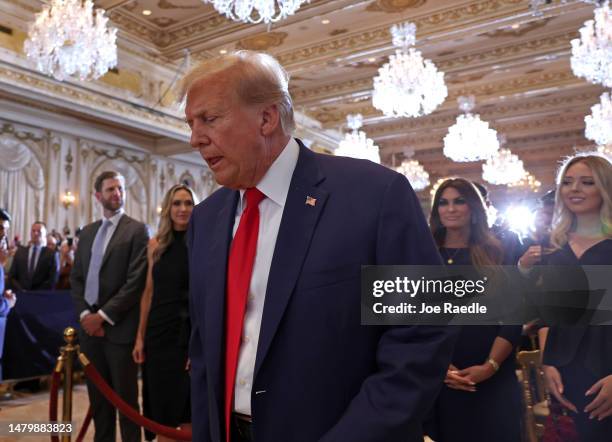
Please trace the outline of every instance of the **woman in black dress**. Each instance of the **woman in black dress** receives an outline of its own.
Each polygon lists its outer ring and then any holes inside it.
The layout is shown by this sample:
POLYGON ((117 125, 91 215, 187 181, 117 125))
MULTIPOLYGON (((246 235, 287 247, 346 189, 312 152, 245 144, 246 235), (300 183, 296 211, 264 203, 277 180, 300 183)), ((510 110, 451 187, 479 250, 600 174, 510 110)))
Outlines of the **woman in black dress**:
MULTIPOLYGON (((557 402, 572 412, 578 433, 582 442, 609 442, 612 438, 612 326, 554 326, 540 330, 540 344, 543 351, 543 369, 548 390, 557 402)), ((528 270, 538 263, 559 266, 612 265, 612 163, 600 155, 578 155, 567 160, 560 170, 558 177, 551 243, 555 248, 552 253, 543 252, 540 246, 531 246, 518 263, 521 269, 528 270)), ((543 271, 545 286, 558 286, 564 275, 543 271)))
MULTIPOLYGON (((431 436, 438 442, 516 442, 521 440, 520 428, 521 410, 519 385, 516 377, 514 349, 521 337, 521 326, 475 326, 462 327, 445 380, 445 384, 435 404, 431 436)), ((445 180, 435 193, 430 220, 430 227, 445 263, 449 265, 474 265, 476 269, 503 263, 503 253, 501 244, 488 227, 485 206, 479 193, 469 181, 459 178, 445 180)))
MULTIPOLYGON (((148 410, 151 419, 166 426, 186 428, 191 421, 190 412, 190 382, 187 367, 187 349, 190 330, 188 306, 188 257, 185 239, 185 234, 196 199, 193 191, 183 184, 172 186, 163 199, 158 234, 148 242, 148 269, 146 285, 141 300, 140 320, 133 355, 135 361, 143 366, 143 396, 147 399, 148 410)), ((158 435, 159 442, 168 441, 168 438, 158 435)))

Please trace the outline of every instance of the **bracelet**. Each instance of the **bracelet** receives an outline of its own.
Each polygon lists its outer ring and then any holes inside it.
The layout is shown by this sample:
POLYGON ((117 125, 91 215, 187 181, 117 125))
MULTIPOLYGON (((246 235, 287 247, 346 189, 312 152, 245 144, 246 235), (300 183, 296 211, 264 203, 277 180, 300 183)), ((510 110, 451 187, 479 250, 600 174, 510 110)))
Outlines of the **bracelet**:
POLYGON ((493 358, 489 358, 486 362, 490 364, 493 368, 496 373, 498 371, 500 367, 498 363, 493 358))

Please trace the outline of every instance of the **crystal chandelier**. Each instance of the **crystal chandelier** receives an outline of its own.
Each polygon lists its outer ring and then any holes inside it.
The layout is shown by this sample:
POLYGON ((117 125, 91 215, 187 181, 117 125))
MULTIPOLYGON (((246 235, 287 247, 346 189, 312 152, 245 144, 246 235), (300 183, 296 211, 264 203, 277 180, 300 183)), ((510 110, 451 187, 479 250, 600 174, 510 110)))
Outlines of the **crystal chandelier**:
POLYGON ((541 186, 541 182, 534 177, 530 172, 526 172, 524 177, 520 180, 516 182, 508 184, 508 187, 515 188, 528 188, 533 192, 537 192, 541 186))
POLYGON ((339 146, 335 151, 335 155, 353 157, 353 158, 366 159, 376 163, 380 163, 379 147, 375 145, 372 139, 366 137, 366 134, 358 129, 362 127, 363 123, 363 118, 361 114, 348 114, 347 119, 348 126, 352 131, 345 134, 345 137, 340 141, 339 146))
POLYGON ((475 101, 474 96, 466 97, 462 96, 458 98, 459 108, 465 113, 458 116, 455 124, 449 128, 448 134, 444 138, 444 147, 443 151, 446 156, 457 162, 464 162, 484 160, 490 158, 499 148, 499 140, 498 142, 496 131, 490 128, 488 123, 481 120, 479 115, 470 113, 474 107, 475 101))
POLYGON ((444 73, 439 71, 431 60, 423 59, 421 52, 412 47, 415 43, 416 25, 411 22, 392 26, 391 31, 393 45, 398 48, 395 54, 390 56, 389 62, 383 65, 379 70, 379 75, 374 78, 374 88, 372 98, 373 106, 382 111, 387 117, 419 117, 433 112, 445 99, 448 92, 444 80, 444 73))
POLYGON ((612 161, 612 144, 607 144, 609 145, 601 145, 597 147, 597 152, 598 152, 603 155, 611 161, 612 161))
POLYGON ((50 5, 44 5, 42 11, 36 15, 35 22, 30 25, 28 37, 24 43, 24 50, 28 58, 35 62, 38 70, 61 81, 72 76, 81 80, 96 79, 117 65, 116 28, 107 27, 108 20, 103 9, 93 10, 93 2, 89 0, 51 0, 50 5))
POLYGON ((395 169, 398 173, 405 175, 408 180, 412 186, 415 191, 419 191, 424 189, 430 184, 429 175, 425 170, 423 166, 417 161, 412 159, 408 159, 403 161, 400 166, 395 169))
POLYGON ((607 87, 612 87, 612 16, 608 1, 605 1, 601 6, 595 9, 594 14, 594 20, 590 20, 586 21, 580 31, 580 38, 571 40, 571 67, 573 72, 576 76, 585 78, 589 82, 603 85, 607 87))
POLYGON ((612 142, 612 103, 610 93, 606 92, 601 95, 600 99, 600 103, 591 107, 591 115, 585 116, 585 134, 586 138, 593 140, 599 145, 604 145, 612 142))
POLYGON ((519 181, 525 177, 526 172, 522 161, 508 149, 501 149, 497 152, 485 162, 482 167, 483 171, 482 178, 489 183, 497 185, 505 185, 519 181))
POLYGON ((295 13, 300 8, 301 4, 311 0, 202 0, 206 3, 212 3, 216 10, 230 19, 247 23, 268 23, 275 22, 295 13))

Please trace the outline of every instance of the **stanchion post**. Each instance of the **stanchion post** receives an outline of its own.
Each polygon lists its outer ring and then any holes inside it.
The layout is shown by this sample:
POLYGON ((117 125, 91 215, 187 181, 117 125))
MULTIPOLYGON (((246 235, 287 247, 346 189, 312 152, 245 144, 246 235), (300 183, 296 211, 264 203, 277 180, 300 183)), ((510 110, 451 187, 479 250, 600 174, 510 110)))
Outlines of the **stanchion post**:
MULTIPOLYGON (((71 422, 72 420, 73 367, 74 363, 74 357, 78 348, 75 344, 76 336, 76 330, 70 326, 64 330, 64 339, 67 345, 62 347, 64 375, 63 390, 62 417, 62 422, 71 422)), ((61 437, 61 442, 71 442, 71 433, 63 433, 61 437)))

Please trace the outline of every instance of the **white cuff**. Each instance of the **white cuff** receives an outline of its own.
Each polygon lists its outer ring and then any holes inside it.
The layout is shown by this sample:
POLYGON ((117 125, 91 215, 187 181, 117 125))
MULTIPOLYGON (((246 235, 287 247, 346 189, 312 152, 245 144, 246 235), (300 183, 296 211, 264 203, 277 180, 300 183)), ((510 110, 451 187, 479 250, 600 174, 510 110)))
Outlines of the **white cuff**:
POLYGON ((87 309, 83 311, 80 314, 79 319, 82 320, 84 316, 85 316, 91 313, 90 310, 87 309))
POLYGON ((104 320, 113 326, 116 324, 105 314, 103 310, 102 311, 101 309, 97 311, 104 320))

